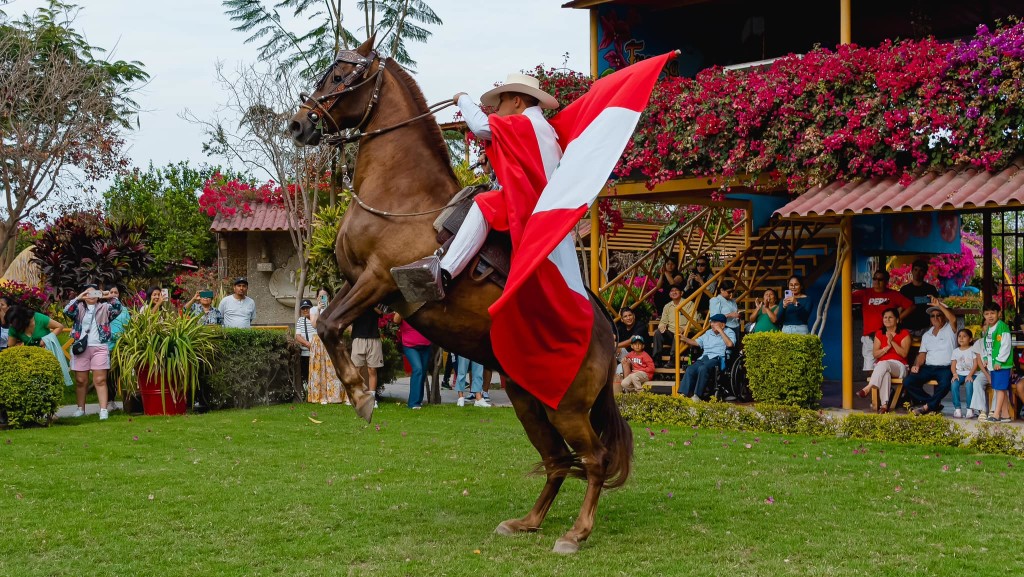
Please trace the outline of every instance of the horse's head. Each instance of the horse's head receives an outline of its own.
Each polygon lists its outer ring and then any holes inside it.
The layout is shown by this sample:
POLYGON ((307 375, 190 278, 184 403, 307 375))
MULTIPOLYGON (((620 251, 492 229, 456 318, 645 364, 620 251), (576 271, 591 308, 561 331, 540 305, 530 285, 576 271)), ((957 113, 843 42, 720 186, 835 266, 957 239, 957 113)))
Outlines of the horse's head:
POLYGON ((338 52, 333 62, 320 77, 312 95, 300 94, 302 104, 289 123, 289 133, 298 145, 316 145, 324 135, 333 134, 345 129, 364 127, 379 96, 384 62, 373 48, 374 37, 372 37, 354 50, 342 50, 338 52))

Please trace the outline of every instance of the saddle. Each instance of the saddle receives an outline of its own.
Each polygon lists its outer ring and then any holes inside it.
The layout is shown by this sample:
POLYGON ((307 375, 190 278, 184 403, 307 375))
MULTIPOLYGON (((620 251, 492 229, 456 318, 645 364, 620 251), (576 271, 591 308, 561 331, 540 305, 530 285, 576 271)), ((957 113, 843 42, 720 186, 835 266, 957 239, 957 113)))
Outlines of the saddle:
MULTIPOLYGON (((511 237, 505 232, 491 230, 478 253, 470 263, 465 272, 476 282, 487 280, 504 289, 509 274, 511 261, 511 237)), ((466 188, 456 195, 455 203, 441 214, 434 222, 434 227, 437 232, 437 241, 446 250, 466 218, 476 195, 489 189, 482 186, 466 188)))

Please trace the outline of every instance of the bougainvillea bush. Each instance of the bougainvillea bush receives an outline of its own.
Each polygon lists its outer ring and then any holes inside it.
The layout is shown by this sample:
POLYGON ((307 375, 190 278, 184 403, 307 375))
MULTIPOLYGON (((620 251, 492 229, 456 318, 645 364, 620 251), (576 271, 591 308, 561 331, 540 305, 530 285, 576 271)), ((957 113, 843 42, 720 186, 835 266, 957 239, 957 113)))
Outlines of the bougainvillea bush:
POLYGON ((19 282, 14 281, 0 280, 0 296, 8 297, 12 299, 14 303, 37 311, 41 311, 48 300, 46 293, 38 287, 29 286, 19 282))
MULTIPOLYGON (((784 56, 765 68, 734 71, 712 66, 692 78, 672 78, 659 83, 615 172, 615 178, 642 179, 650 187, 674 178, 702 176, 743 177, 742 183, 753 185, 757 177, 768 176, 772 186, 783 185, 792 192, 802 192, 813 186, 862 177, 896 177, 906 184, 921 170, 963 165, 998 171, 1024 150, 1020 136, 1024 120, 1024 65, 1024 24, 1009 21, 993 30, 981 25, 973 38, 948 44, 934 39, 887 41, 876 47, 842 45, 833 50, 818 47, 804 54, 784 56)), ((571 94, 582 94, 586 77, 549 70, 541 77, 542 87, 569 103, 571 94)))

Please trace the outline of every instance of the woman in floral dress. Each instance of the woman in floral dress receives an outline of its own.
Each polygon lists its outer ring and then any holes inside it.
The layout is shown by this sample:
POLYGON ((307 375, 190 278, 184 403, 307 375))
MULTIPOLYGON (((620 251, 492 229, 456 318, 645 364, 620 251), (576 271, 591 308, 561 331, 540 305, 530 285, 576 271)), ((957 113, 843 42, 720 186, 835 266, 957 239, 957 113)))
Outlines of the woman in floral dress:
MULTIPOLYGON (((332 403, 340 403, 351 404, 348 400, 343 387, 325 347, 315 332, 310 339, 309 373, 307 401, 311 403, 327 404, 332 403)), ((325 289, 321 289, 318 294, 316 305, 310 311, 310 319, 315 327, 319 317, 329 302, 329 295, 325 289)))

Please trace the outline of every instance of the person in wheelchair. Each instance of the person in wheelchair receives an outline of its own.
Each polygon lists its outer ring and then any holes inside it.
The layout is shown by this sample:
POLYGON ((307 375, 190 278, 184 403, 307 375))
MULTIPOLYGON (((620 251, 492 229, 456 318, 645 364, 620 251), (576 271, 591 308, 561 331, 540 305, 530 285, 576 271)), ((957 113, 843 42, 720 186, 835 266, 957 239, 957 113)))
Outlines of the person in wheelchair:
POLYGON ((728 350, 732 348, 736 341, 736 335, 733 330, 725 326, 727 319, 723 314, 715 314, 710 317, 710 328, 694 340, 682 335, 681 340, 692 347, 700 347, 703 351, 702 355, 687 367, 680 385, 679 393, 695 400, 700 400, 704 393, 708 380, 717 368, 722 368, 728 350))

